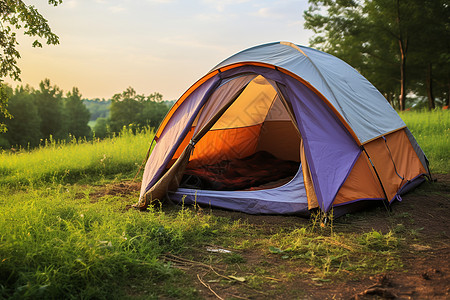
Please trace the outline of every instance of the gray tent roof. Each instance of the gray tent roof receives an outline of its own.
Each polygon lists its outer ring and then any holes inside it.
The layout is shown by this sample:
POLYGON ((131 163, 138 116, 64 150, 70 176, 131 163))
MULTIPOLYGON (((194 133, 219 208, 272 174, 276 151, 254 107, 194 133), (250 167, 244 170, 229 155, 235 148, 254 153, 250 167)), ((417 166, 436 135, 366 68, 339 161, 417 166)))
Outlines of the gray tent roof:
POLYGON ((295 74, 311 85, 328 100, 347 123, 357 136, 361 144, 406 126, 403 121, 379 91, 366 79, 347 63, 332 55, 320 51, 286 42, 276 42, 250 48, 234 55, 218 64, 212 71, 235 63, 256 62, 277 66, 295 74))

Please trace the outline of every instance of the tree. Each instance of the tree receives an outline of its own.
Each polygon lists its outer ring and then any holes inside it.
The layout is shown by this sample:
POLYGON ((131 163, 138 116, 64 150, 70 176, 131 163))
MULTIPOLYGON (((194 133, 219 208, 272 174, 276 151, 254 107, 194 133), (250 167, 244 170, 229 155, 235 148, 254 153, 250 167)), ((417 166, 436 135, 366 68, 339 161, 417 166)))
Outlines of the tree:
POLYGON ((132 87, 128 87, 124 92, 116 94, 112 97, 111 105, 110 110, 111 130, 114 132, 120 132, 123 126, 127 126, 140 123, 137 120, 139 115, 143 108, 142 102, 144 99, 144 95, 138 95, 132 87))
POLYGON ((90 117, 90 113, 82 101, 78 88, 74 87, 72 91, 67 93, 67 97, 64 104, 64 113, 66 124, 65 128, 66 128, 68 133, 76 137, 87 137, 91 135, 91 130, 88 124, 90 117))
POLYGON ((90 121, 94 121, 98 119, 99 118, 108 118, 110 113, 110 110, 111 100, 100 99, 96 98, 97 99, 84 99, 83 102, 91 114, 90 121))
POLYGON ((22 86, 15 89, 14 94, 12 94, 12 88, 9 94, 9 110, 14 116, 14 118, 5 120, 5 122, 9 129, 4 135, 4 136, 12 146, 19 145, 17 146, 27 147, 29 146, 34 147, 39 145, 41 136, 40 125, 41 120, 38 114, 38 111, 34 99, 34 91, 28 86, 24 87, 22 86))
POLYGON ((138 122, 141 126, 149 126, 155 128, 157 128, 161 122, 168 110, 168 108, 166 104, 162 102, 162 95, 158 93, 153 93, 146 97, 145 102, 143 102, 143 107, 142 111, 138 114, 138 122))
POLYGON ((51 86, 50 79, 46 79, 40 82, 40 89, 36 91, 35 101, 38 109, 38 113, 41 120, 40 130, 43 135, 43 138, 48 138, 52 136, 58 139, 65 138, 67 133, 63 119, 63 110, 62 93, 57 86, 51 86))
POLYGON ((118 132, 125 126, 131 126, 138 129, 148 126, 153 127, 157 127, 164 117, 169 108, 166 104, 162 102, 162 95, 158 93, 154 93, 147 96, 137 94, 133 88, 130 87, 120 94, 115 94, 112 98, 110 112, 110 118, 111 130, 114 132, 118 132))
POLYGON ((338 56, 355 67, 377 87, 394 107, 404 110, 406 106, 406 94, 410 91, 417 93, 421 93, 419 88, 410 84, 413 80, 418 65, 428 74, 427 87, 429 98, 432 98, 431 80, 432 74, 430 56, 441 57, 441 62, 447 62, 446 66, 440 69, 447 69, 439 75, 448 78, 448 60, 448 55, 449 7, 445 0, 411 0, 407 1, 393 0, 309 0, 310 6, 304 13, 305 21, 305 28, 313 30, 315 34, 311 41, 311 45, 338 56), (419 60, 425 60, 420 65, 419 60), (394 98, 398 100, 397 105, 394 98))
MULTIPOLYGON (((23 34, 33 37, 37 37, 39 39, 33 40, 32 47, 43 47, 39 38, 44 40, 48 44, 59 44, 58 36, 54 34, 51 30, 47 20, 40 14, 34 6, 25 4, 22 0, 0 0, 0 45, 1 49, 0 56, 0 114, 6 118, 12 117, 7 111, 8 99, 2 78, 9 77, 20 81, 20 70, 17 64, 17 60, 21 57, 16 47, 19 44, 16 38, 18 30, 23 30, 23 34)), ((56 6, 62 2, 62 0, 48 0, 48 4, 56 6)), ((3 123, 0 123, 0 132, 7 130, 3 123)))
POLYGON ((93 129, 95 137, 98 138, 102 139, 108 136, 109 132, 109 130, 108 119, 101 117, 97 119, 95 125, 93 129))
POLYGON ((450 67, 450 6, 447 1, 441 0, 415 0, 411 3, 417 7, 416 14, 409 16, 414 19, 414 23, 418 24, 415 34, 415 38, 411 40, 411 72, 410 76, 415 86, 420 87, 420 93, 426 96, 428 109, 434 109, 436 106, 436 99, 440 98, 443 103, 448 98, 450 83, 449 79, 450 67))

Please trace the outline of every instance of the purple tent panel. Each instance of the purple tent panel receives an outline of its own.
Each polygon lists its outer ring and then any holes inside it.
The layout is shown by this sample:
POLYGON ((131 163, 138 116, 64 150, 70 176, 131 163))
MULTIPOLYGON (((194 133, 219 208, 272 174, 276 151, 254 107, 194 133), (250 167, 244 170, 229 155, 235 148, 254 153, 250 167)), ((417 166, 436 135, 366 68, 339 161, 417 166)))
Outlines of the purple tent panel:
POLYGON ((204 103, 215 89, 220 80, 220 76, 214 76, 195 90, 180 106, 172 116, 166 125, 153 150, 146 164, 141 187, 140 197, 142 197, 160 177, 164 171, 168 163, 190 129, 194 120, 204 103))
POLYGON ((304 85, 291 78, 286 78, 287 92, 292 104, 298 123, 299 129, 302 134, 305 147, 305 151, 308 161, 316 193, 320 207, 325 211, 329 210, 336 195, 341 186, 347 177, 353 165, 360 153, 359 147, 351 136, 334 114, 317 95, 304 85))

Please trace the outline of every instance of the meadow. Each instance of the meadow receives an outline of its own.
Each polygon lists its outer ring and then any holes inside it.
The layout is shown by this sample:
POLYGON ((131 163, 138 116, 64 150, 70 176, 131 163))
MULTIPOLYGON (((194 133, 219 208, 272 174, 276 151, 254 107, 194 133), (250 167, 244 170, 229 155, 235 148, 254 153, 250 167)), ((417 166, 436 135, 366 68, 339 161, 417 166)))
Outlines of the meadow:
MULTIPOLYGON (((412 218, 409 214, 386 215, 386 227, 349 230, 346 222, 361 221, 361 215, 349 216, 324 228, 320 226, 320 215, 309 220, 292 217, 262 217, 249 222, 242 214, 234 215, 215 211, 210 208, 162 206, 151 207, 144 213, 129 208, 138 198, 138 189, 130 182, 145 158, 153 132, 148 130, 135 135, 125 130, 117 137, 94 141, 48 142, 33 151, 4 152, 0 154, 0 298, 17 299, 157 299, 161 298, 196 299, 203 298, 202 289, 213 292, 212 284, 227 291, 229 298, 265 298, 287 292, 287 287, 298 277, 319 287, 331 283, 403 268, 401 252, 409 242, 420 243, 420 228, 405 229, 404 221, 412 218), (215 249, 229 249, 229 253, 221 254, 204 251, 208 247, 215 249), (284 222, 282 226, 272 226, 271 222, 284 222), (252 260, 257 256, 258 263, 252 260)), ((449 173, 449 137, 450 119, 447 111, 430 112, 405 112, 401 115, 429 158, 433 173, 449 173)), ((303 297, 302 290, 289 296, 303 297)))
POLYGON ((435 111, 409 111, 399 112, 400 116, 404 121, 416 139, 418 143, 426 155, 430 162, 431 171, 435 173, 450 173, 450 115, 448 110, 437 110, 435 111))

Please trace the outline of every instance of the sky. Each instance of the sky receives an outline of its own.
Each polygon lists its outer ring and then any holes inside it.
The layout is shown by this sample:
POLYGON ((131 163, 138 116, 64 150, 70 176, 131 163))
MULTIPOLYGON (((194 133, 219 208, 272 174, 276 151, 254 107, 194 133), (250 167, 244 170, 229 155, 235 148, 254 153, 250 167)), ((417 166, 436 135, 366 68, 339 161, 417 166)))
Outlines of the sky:
MULTIPOLYGON (((143 0, 66 0, 59 6, 53 7, 43 0, 30 0, 25 3, 34 5, 48 21, 53 31, 60 39, 60 44, 55 46, 43 44, 43 48, 32 48, 32 38, 20 36, 18 49, 21 55, 19 66, 22 71, 20 84, 28 84, 36 88, 43 79, 49 78, 52 85, 56 85, 66 92, 77 86, 84 98, 103 98, 107 99, 131 86, 140 94, 161 93, 164 100, 176 100, 194 83, 220 62, 235 53, 253 46, 276 41, 287 41, 302 45, 308 45, 312 32, 303 28, 303 11, 307 9, 308 0, 143 0)), ((10 80, 5 80, 14 86, 18 84, 10 80)))

